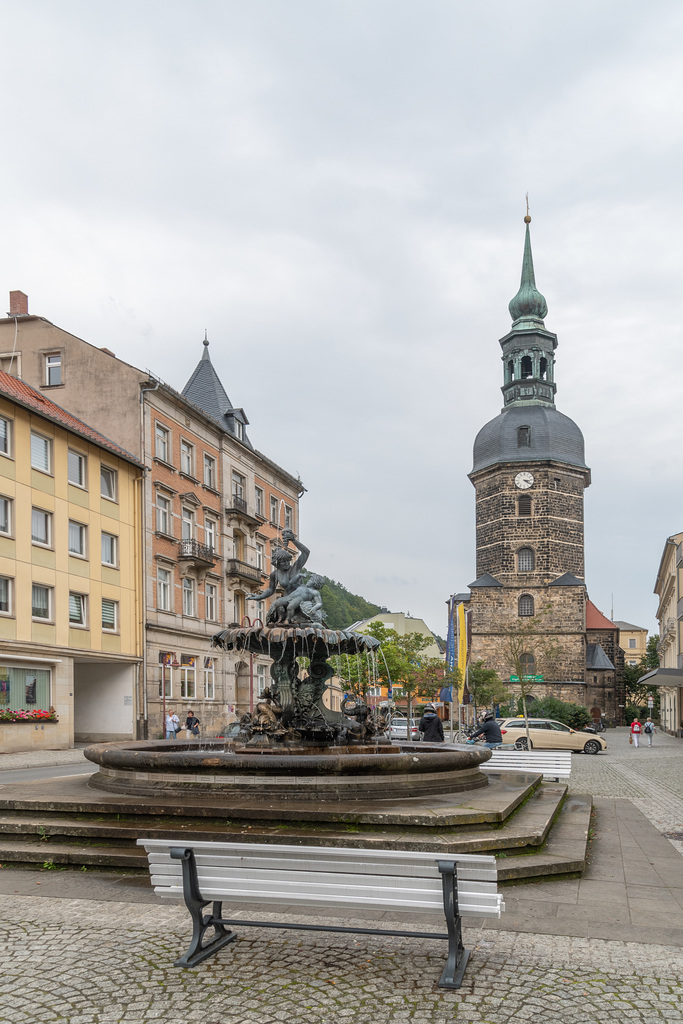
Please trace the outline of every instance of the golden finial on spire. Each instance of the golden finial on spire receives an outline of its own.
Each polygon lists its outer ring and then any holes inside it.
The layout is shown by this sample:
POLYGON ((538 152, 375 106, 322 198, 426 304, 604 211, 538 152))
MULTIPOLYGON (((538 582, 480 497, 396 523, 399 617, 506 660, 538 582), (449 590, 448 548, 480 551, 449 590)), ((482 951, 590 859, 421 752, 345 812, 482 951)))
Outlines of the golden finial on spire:
POLYGON ((531 223, 531 218, 529 214, 529 208, 528 191, 525 196, 526 200, 526 214, 523 221, 527 224, 531 223))

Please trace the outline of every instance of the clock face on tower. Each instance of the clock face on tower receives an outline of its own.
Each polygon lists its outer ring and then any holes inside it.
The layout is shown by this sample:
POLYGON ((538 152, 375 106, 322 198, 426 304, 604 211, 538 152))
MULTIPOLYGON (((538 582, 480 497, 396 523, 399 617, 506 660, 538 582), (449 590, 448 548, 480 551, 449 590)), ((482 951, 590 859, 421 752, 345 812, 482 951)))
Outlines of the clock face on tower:
POLYGON ((521 471, 515 477, 514 482, 517 488, 524 489, 530 488, 534 482, 534 478, 531 472, 527 471, 521 471))

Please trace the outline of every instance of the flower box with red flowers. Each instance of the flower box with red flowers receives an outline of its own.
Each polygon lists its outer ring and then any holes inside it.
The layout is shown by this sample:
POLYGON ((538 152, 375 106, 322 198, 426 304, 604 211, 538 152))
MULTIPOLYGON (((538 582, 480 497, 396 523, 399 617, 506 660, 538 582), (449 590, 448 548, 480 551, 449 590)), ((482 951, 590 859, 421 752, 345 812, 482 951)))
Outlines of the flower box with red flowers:
POLYGON ((33 709, 28 711, 21 709, 16 711, 4 709, 0 709, 0 723, 13 723, 47 721, 58 722, 58 717, 53 707, 48 710, 33 709))

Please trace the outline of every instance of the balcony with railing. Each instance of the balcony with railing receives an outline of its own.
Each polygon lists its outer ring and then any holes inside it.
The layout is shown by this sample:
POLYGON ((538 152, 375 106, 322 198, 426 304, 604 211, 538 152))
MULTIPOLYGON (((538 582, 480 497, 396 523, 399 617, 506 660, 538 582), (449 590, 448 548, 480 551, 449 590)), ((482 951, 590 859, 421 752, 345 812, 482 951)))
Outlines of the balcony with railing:
POLYGON ((261 570, 238 559, 233 559, 227 560, 226 572, 227 576, 240 579, 248 582, 260 585, 262 576, 261 570))
POLYGON ((226 515, 234 521, 245 524, 252 529, 260 525, 262 519, 257 518, 255 514, 249 510, 248 503, 242 494, 237 493, 233 493, 229 502, 226 506, 226 515))
POLYGON ((179 541, 179 561, 192 562, 200 567, 213 566, 218 559, 213 547, 201 543, 194 539, 184 538, 179 541))

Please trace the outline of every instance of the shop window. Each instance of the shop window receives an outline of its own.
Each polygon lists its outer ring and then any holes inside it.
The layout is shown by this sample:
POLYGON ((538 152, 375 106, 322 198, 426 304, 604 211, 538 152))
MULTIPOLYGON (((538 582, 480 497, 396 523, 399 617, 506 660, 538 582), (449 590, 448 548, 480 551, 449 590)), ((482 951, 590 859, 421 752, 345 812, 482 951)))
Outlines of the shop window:
POLYGON ((51 703, 50 686, 51 674, 49 669, 38 668, 28 665, 0 666, 0 710, 18 711, 23 710, 40 710, 49 711, 51 703))

